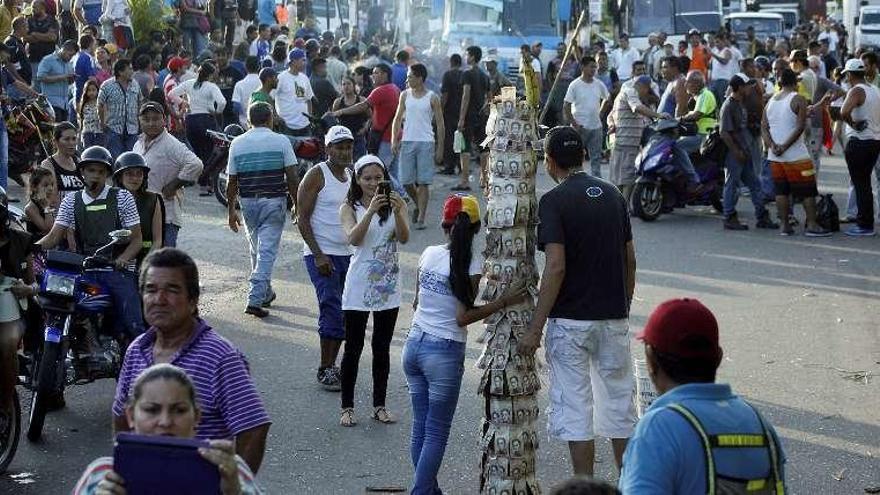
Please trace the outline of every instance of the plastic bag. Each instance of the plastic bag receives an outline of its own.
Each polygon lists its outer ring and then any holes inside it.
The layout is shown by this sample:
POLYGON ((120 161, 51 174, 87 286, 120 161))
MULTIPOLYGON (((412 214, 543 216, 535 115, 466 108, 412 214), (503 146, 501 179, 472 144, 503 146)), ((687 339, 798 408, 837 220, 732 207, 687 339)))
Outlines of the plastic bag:
POLYGON ((453 149, 454 153, 462 153, 465 149, 465 140, 463 135, 460 130, 456 130, 454 133, 453 145, 453 149))
POLYGON ((817 223, 823 228, 832 232, 836 232, 840 230, 840 224, 839 211, 838 207, 832 198, 832 194, 821 194, 816 206, 817 210, 817 223))

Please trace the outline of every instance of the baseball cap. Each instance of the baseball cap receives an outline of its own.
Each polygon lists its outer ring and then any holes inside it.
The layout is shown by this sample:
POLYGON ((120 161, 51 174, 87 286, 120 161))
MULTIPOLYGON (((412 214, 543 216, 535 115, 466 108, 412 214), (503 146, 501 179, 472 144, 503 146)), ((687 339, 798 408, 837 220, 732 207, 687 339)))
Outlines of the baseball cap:
POLYGON ((174 56, 168 61, 167 65, 168 71, 175 72, 181 69, 187 64, 187 60, 182 57, 174 56))
POLYGON ((385 166, 381 159, 377 156, 372 154, 366 154, 357 160, 354 165, 354 170, 356 174, 360 172, 360 170, 369 165, 378 165, 385 169, 385 166))
POLYGON ((454 194, 447 197, 443 205, 442 220, 442 225, 449 226, 453 224, 456 218, 459 213, 465 213, 472 224, 480 222, 480 210, 478 201, 474 196, 463 194, 454 194))
POLYGON ((730 80, 729 84, 733 89, 737 89, 741 87, 756 82, 746 74, 740 72, 735 74, 730 80))
POLYGON ((843 73, 850 72, 865 72, 866 68, 864 64, 861 59, 857 58, 852 58, 847 60, 844 68, 843 73))
POLYGON ((336 125, 329 128, 325 136, 325 146, 338 143, 342 141, 353 141, 354 139, 350 130, 344 126, 336 125))
POLYGON ((288 61, 292 62, 298 60, 305 59, 306 55, 305 51, 301 48, 293 48, 289 53, 288 57, 288 61))
POLYGON ((265 67, 260 70, 259 74, 259 78, 261 82, 265 82, 271 78, 277 76, 277 73, 274 68, 270 67, 265 67))
POLYGON ((633 83, 642 84, 650 87, 652 82, 652 81, 650 77, 651 76, 643 75, 637 78, 633 83))
POLYGON ((544 150, 545 154, 555 157, 563 156, 569 153, 575 152, 583 152, 584 148, 583 140, 577 130, 569 126, 558 126, 549 130, 544 139, 544 150))
POLYGON ((659 305, 653 312, 643 330, 636 338, 641 340, 659 352, 686 359, 721 360, 722 350, 719 344, 719 332, 717 320, 710 310, 696 299, 683 298, 669 300, 659 305))
POLYGON ((138 115, 143 115, 148 112, 154 112, 165 116, 165 110, 162 105, 157 102, 153 101, 148 101, 140 106, 138 115))

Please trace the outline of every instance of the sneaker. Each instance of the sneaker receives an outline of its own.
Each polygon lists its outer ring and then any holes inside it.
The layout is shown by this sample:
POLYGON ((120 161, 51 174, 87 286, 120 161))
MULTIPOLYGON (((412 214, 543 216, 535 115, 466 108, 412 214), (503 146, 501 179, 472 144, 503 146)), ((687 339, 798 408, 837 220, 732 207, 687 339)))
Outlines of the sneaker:
POLYGON ((414 225, 414 229, 417 230, 424 230, 427 228, 425 222, 415 222, 414 225))
POLYGON ((321 369, 318 372, 317 379, 318 383, 326 390, 331 391, 340 391, 341 389, 340 380, 338 374, 337 368, 333 367, 321 369))
POLYGON ((262 308, 267 308, 271 307, 272 302, 277 298, 277 293, 273 290, 272 289, 269 296, 261 305, 262 308))
POLYGON ((769 214, 764 214, 763 216, 759 217, 755 225, 756 228, 761 229, 779 229, 779 224, 771 220, 769 214))
POLYGON ((848 216, 839 219, 839 223, 844 224, 854 223, 856 222, 856 218, 848 216))
POLYGON ((741 223, 736 215, 732 215, 725 219, 723 223, 724 230, 728 230, 741 231, 748 230, 748 225, 741 223))
POLYGON ((259 318, 263 318, 269 315, 269 311, 259 306, 248 306, 244 312, 251 315, 255 316, 259 318))
POLYGON ((855 225, 845 231, 845 234, 849 236, 860 237, 867 237, 876 235, 874 228, 869 229, 855 225))
POLYGON ((832 236, 832 232, 828 230, 824 229, 820 227, 821 228, 815 229, 806 229, 804 235, 807 237, 828 237, 832 236))

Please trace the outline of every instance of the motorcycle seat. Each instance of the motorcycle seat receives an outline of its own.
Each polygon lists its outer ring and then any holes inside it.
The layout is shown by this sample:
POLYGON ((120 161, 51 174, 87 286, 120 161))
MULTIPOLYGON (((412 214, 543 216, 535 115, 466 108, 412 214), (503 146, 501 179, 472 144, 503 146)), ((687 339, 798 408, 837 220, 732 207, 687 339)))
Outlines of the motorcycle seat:
POLYGON ((46 267, 72 272, 80 272, 83 266, 84 256, 73 252, 56 250, 51 250, 46 252, 46 267))

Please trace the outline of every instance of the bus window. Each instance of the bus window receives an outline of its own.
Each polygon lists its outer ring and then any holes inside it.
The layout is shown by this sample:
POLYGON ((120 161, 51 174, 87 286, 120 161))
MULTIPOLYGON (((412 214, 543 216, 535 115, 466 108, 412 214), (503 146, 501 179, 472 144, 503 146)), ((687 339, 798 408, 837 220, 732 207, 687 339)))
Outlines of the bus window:
POLYGON ((630 36, 635 37, 644 37, 653 32, 664 31, 668 33, 673 33, 673 9, 672 2, 660 0, 634 0, 631 4, 631 21, 630 36))

